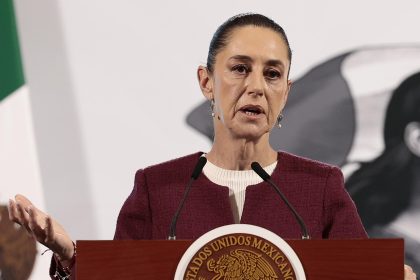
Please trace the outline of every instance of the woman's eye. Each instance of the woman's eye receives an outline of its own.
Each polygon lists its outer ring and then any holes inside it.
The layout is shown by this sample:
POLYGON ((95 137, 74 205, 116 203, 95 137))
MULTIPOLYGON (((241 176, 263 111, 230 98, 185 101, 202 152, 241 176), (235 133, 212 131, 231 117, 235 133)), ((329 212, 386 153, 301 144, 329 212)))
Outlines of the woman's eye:
POLYGON ((281 77, 281 73, 279 71, 270 69, 271 70, 267 70, 265 74, 267 78, 272 79, 276 79, 281 77))
POLYGON ((248 71, 248 67, 245 65, 237 65, 232 68, 233 71, 238 73, 241 74, 246 74, 248 71))

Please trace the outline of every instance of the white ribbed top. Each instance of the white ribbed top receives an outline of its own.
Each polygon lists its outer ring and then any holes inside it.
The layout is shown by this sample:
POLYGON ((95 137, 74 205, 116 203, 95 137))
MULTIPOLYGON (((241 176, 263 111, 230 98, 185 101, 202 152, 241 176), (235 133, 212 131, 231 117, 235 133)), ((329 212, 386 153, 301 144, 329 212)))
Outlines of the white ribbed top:
MULTIPOLYGON (((203 169, 203 173, 209 180, 218 185, 225 186, 229 188, 229 196, 235 222, 235 223, 239 223, 242 215, 245 199, 246 187, 250 185, 254 185, 262 182, 263 180, 252 170, 229 170, 218 167, 209 161, 208 160, 203 169)), ((264 169, 268 174, 272 174, 277 164, 277 161, 266 167, 264 169)))

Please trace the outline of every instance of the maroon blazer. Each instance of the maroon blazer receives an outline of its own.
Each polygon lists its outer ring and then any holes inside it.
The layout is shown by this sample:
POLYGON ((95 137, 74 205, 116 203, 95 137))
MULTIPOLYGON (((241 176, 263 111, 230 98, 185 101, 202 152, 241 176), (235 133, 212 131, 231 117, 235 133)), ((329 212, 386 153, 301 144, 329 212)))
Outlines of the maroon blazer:
MULTIPOLYGON (((343 177, 339 168, 279 151, 277 165, 271 177, 302 217, 308 228, 309 234, 313 239, 330 238, 368 238, 354 204, 344 187, 343 177)), ((118 218, 114 239, 167 239, 171 220, 181 200, 187 183, 201 153, 197 153, 156 165, 137 171, 133 191, 123 205, 118 218)), ((214 228, 234 223, 228 188, 212 183, 203 173, 193 184, 177 224, 177 239, 195 239, 214 228)), ((247 187, 241 223, 256 225, 267 229, 286 239, 298 239, 302 236, 300 228, 289 209, 271 187, 265 182, 247 187)), ((57 272, 62 273, 53 257, 49 273, 52 279, 59 279, 53 276, 57 272)), ((75 279, 75 266, 73 266, 71 279, 75 279)))
MULTIPOLYGON (((271 177, 302 217, 308 228, 309 234, 313 239, 330 238, 367 238, 366 234, 354 204, 344 187, 343 177, 339 168, 315 161, 303 158, 283 152, 278 152, 278 163, 271 177)), ((202 153, 197 153, 156 165, 137 171, 133 191, 125 202, 119 214, 114 239, 167 239, 169 232, 170 222, 181 200, 187 183, 198 159, 202 153)), ((234 223, 229 197, 229 191, 227 187, 214 184, 203 173, 193 184, 178 221, 176 235, 178 239, 195 239, 214 228, 234 223)), ((263 182, 258 184, 247 187, 241 223, 256 225, 267 229, 286 239, 296 239, 302 236, 300 228, 290 211, 268 183, 263 182)))

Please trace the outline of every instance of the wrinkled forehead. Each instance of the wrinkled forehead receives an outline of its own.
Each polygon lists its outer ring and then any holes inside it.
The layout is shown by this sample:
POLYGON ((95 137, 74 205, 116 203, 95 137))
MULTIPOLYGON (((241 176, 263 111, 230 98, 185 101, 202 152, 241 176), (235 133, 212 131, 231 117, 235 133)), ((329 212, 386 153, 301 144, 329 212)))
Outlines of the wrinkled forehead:
POLYGON ((223 59, 227 59, 233 56, 241 55, 250 57, 260 61, 269 61, 278 60, 288 67, 290 63, 288 56, 288 48, 280 34, 268 28, 249 25, 250 26, 238 27, 234 28, 229 34, 227 39, 227 43, 217 56, 223 59))

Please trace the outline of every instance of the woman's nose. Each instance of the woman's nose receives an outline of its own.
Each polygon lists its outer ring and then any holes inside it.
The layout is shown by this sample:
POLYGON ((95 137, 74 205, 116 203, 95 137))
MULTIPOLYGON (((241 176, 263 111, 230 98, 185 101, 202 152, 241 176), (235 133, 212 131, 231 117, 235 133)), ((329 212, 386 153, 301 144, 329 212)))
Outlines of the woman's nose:
POLYGON ((252 71, 248 77, 248 94, 256 96, 262 96, 264 93, 264 76, 256 71, 252 71))

